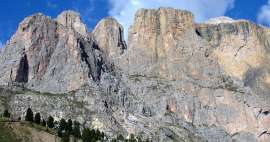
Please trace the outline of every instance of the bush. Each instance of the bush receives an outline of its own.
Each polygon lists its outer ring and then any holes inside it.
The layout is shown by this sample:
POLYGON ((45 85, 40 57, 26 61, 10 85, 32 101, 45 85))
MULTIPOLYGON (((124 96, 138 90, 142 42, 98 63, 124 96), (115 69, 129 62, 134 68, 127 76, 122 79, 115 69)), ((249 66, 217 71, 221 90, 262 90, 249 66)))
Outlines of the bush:
POLYGON ((40 124, 41 120, 41 118, 40 113, 36 113, 34 118, 34 122, 37 124, 40 124))
POLYGON ((29 109, 28 107, 25 118, 26 121, 33 122, 33 112, 30 107, 29 109))
POLYGON ((51 116, 49 116, 47 120, 47 126, 50 128, 54 128, 54 118, 51 116))
POLYGON ((10 114, 8 110, 6 110, 8 109, 4 110, 3 117, 9 118, 10 116, 10 114))

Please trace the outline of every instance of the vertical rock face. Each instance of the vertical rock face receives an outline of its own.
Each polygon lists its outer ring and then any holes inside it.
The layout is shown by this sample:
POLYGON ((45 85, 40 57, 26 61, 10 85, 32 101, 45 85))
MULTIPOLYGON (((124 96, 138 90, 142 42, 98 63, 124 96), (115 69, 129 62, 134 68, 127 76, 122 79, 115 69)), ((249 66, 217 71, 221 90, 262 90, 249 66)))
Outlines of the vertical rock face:
POLYGON ((3 81, 8 82, 8 80, 12 81, 25 82, 34 78, 41 79, 44 75, 46 71, 49 64, 49 61, 51 57, 51 53, 54 52, 55 46, 58 39, 58 35, 56 32, 57 28, 57 24, 53 21, 52 21, 47 17, 41 14, 38 14, 31 17, 26 18, 20 25, 18 30, 2 53, 1 56, 1 61, 2 71, 3 75, 1 75, 3 81))
MULTIPOLYGON (((181 52, 180 46, 188 46, 192 46, 190 42, 184 42, 180 45, 178 41, 185 41, 185 39, 195 40, 193 28, 194 26, 193 16, 190 12, 167 8, 161 8, 157 10, 151 10, 143 9, 137 12, 134 24, 130 29, 128 47, 129 54, 128 61, 129 70, 130 74, 144 74, 152 76, 158 76, 168 78, 173 78, 177 76, 176 73, 178 69, 174 64, 180 60, 181 52)), ((196 49, 197 45, 191 48, 196 49)))
MULTIPOLYGON (((267 82, 269 74, 269 67, 266 62, 269 56, 269 40, 266 36, 270 33, 265 29, 247 21, 236 21, 226 18, 213 19, 207 24, 195 24, 191 13, 185 11, 163 8, 156 10, 147 10, 143 9, 137 12, 134 25, 130 28, 128 48, 127 52, 123 57, 123 62, 126 64, 121 67, 134 79, 139 80, 143 78, 156 78, 156 80, 164 83, 163 79, 171 81, 172 89, 178 89, 178 94, 186 94, 194 96, 193 101, 193 106, 181 106, 184 102, 175 97, 173 103, 168 103, 162 108, 167 108, 168 112, 180 113, 184 120, 197 126, 206 125, 210 126, 214 124, 221 126, 231 135, 241 132, 245 132, 234 137, 240 137, 243 135, 251 136, 246 132, 254 134, 253 137, 261 134, 269 126, 265 122, 269 121, 269 116, 263 116, 259 118, 255 115, 260 113, 257 108, 268 109, 267 100, 269 100, 267 93, 269 89, 267 82), (187 110, 181 110, 177 108, 187 108, 187 110), (255 94, 260 95, 255 98, 255 94)), ((135 92, 145 93, 142 88, 136 88, 135 92)), ((141 85, 151 87, 149 83, 140 82, 141 85)), ((270 138, 256 137, 262 141, 266 141, 270 138)), ((150 92, 153 94, 168 94, 156 91, 150 92)), ((160 85, 156 90, 162 90, 160 85)), ((130 86, 133 90, 136 85, 130 86)), ((167 95, 168 100, 172 95, 167 95)), ((222 141, 231 141, 223 139, 222 141)), ((151 100, 156 100, 152 97, 151 100)))
POLYGON ((93 34, 97 43, 99 46, 99 47, 104 54, 104 58, 106 58, 106 60, 113 62, 117 65, 117 62, 122 62, 119 60, 120 56, 124 53, 124 51, 127 47, 125 41, 124 42, 123 28, 115 19, 110 17, 111 18, 106 18, 100 21, 97 25, 93 32, 93 34))
POLYGON ((2 84, 12 84, 23 83, 23 85, 36 90, 55 92, 66 92, 78 89, 81 86, 91 81, 97 81, 99 80, 102 68, 102 60, 99 50, 94 42, 92 35, 87 33, 84 24, 81 23, 79 15, 73 12, 68 11, 61 14, 56 21, 53 20, 46 16, 39 14, 26 18, 20 25, 18 30, 4 50, 1 56, 1 80, 2 84))
POLYGON ((248 21, 241 20, 228 23, 212 24, 204 24, 198 25, 196 30, 203 40, 207 41, 209 47, 213 47, 212 54, 217 60, 219 64, 224 71, 227 75, 231 76, 243 81, 244 85, 253 88, 256 93, 263 95, 267 95, 269 90, 270 85, 268 81, 270 73, 269 67, 266 62, 269 58, 269 40, 268 36, 269 30, 258 26, 248 21))
POLYGON ((36 92, 25 92, 21 94, 0 89, 0 106, 4 106, 8 102, 7 106, 18 116, 22 115, 22 111, 32 105, 35 111, 43 112, 45 116, 51 115, 57 118, 63 117, 76 119, 85 125, 103 130, 110 136, 120 133, 125 135, 133 133, 140 135, 144 138, 150 137, 154 141, 201 141, 218 142, 223 141, 230 142, 234 141, 269 142, 270 115, 269 94, 270 89, 269 42, 270 30, 256 25, 248 21, 242 20, 237 21, 224 17, 216 19, 211 19, 209 23, 195 24, 193 15, 189 12, 168 8, 142 9, 137 12, 135 20, 129 32, 128 46, 126 46, 123 36, 123 28, 114 18, 103 19, 96 27, 92 33, 87 32, 86 26, 82 22, 78 13, 70 11, 62 12, 55 21, 41 14, 36 14, 25 19, 14 36, 0 54, 0 85, 21 85, 34 90, 56 93, 64 93, 71 92, 66 95, 49 95, 35 94, 36 92))

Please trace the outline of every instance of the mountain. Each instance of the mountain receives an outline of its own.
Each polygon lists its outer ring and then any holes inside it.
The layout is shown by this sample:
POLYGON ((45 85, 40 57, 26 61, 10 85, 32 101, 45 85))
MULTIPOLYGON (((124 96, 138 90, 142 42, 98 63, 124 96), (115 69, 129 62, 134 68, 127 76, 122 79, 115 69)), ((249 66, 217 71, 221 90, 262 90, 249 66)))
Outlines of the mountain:
POLYGON ((1 91, 0 108, 6 108, 10 110, 15 118, 24 115, 25 110, 30 107, 36 112, 41 112, 45 119, 50 115, 56 118, 70 118, 78 121, 85 126, 97 128, 105 132, 107 136, 112 137, 118 134, 126 136, 133 134, 144 139, 149 138, 155 141, 236 142, 269 142, 270 114, 270 66, 268 62, 270 58, 270 29, 255 24, 245 20, 235 20, 225 17, 216 18, 204 23, 195 23, 193 14, 191 12, 170 8, 160 8, 158 9, 142 9, 137 12, 133 24, 129 30, 128 41, 124 41, 123 27, 113 18, 109 17, 100 21, 92 32, 88 31, 79 14, 73 11, 64 11, 55 20, 40 13, 25 18, 14 35, 3 49, 0 55, 0 79, 1 91))

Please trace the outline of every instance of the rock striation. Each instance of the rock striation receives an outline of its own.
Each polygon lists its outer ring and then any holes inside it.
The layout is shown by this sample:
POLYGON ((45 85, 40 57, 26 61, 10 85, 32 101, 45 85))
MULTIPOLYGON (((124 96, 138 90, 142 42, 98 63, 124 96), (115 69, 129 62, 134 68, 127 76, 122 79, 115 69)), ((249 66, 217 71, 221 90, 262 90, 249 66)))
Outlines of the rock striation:
POLYGON ((206 23, 195 23, 193 14, 189 12, 170 8, 161 8, 157 9, 142 9, 137 12, 134 20, 134 24, 130 27, 127 45, 124 40, 123 27, 114 19, 110 17, 100 21, 92 32, 89 32, 77 12, 65 11, 54 20, 41 14, 36 14, 26 18, 20 25, 16 33, 0 54, 0 83, 2 87, 0 91, 0 108, 8 108, 14 113, 14 117, 23 116, 23 111, 30 107, 36 112, 41 112, 46 117, 51 115, 57 118, 70 118, 78 120, 81 124, 100 129, 111 137, 120 133, 124 135, 135 134, 145 139, 150 138, 154 141, 181 141, 188 142, 192 141, 227 142, 269 142, 270 114, 269 94, 270 88, 270 67, 268 63, 270 52, 270 30, 245 20, 234 20, 224 17, 213 19, 206 23))

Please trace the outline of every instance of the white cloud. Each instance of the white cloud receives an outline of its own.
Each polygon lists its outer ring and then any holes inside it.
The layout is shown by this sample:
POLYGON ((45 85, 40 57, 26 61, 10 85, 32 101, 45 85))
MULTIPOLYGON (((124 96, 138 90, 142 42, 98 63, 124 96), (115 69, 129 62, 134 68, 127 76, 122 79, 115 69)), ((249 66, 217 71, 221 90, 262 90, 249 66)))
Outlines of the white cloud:
POLYGON ((258 14, 258 15, 257 19, 258 23, 263 24, 269 26, 270 26, 270 0, 268 0, 268 3, 267 4, 262 6, 258 14))
POLYGON ((203 22, 210 18, 216 17, 219 16, 223 16, 229 9, 233 8, 235 0, 110 0, 110 4, 111 8, 109 12, 110 15, 114 17, 123 25, 125 29, 125 33, 127 33, 128 28, 133 22, 134 16, 137 10, 141 8, 153 8, 166 7, 170 7, 187 10, 191 11, 195 16, 195 20, 198 22, 203 22))

